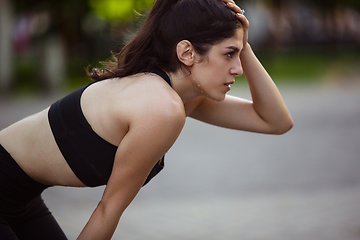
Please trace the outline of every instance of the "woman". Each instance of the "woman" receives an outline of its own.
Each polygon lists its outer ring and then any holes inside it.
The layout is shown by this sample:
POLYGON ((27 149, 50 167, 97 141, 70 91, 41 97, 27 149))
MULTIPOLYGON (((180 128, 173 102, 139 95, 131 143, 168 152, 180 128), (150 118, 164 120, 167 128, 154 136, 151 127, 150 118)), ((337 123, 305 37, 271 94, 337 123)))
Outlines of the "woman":
POLYGON ((41 199, 40 194, 46 188, 54 185, 80 187, 106 185, 102 198, 80 235, 78 239, 110 239, 123 212, 143 185, 159 172, 163 165, 163 157, 173 144, 182 130, 187 116, 215 125, 240 130, 272 134, 286 133, 294 124, 277 88, 254 54, 247 42, 249 24, 241 9, 231 0, 172 0, 158 0, 154 4, 142 28, 132 41, 124 48, 114 63, 110 63, 101 71, 93 70, 90 76, 95 82, 76 91, 41 112, 19 121, 0 132, 0 172, 0 239, 67 239, 41 199), (241 76, 244 72, 252 94, 253 102, 226 95, 234 81, 234 77, 241 76))

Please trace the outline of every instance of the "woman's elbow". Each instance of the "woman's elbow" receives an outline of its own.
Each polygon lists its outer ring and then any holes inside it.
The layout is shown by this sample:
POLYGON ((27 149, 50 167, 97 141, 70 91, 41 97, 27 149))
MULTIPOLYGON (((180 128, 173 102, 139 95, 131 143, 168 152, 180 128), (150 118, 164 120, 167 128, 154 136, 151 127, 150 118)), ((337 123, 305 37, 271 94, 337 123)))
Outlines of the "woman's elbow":
POLYGON ((291 117, 290 117, 284 121, 276 127, 272 133, 273 134, 280 135, 284 134, 289 131, 291 130, 294 125, 294 123, 291 117))

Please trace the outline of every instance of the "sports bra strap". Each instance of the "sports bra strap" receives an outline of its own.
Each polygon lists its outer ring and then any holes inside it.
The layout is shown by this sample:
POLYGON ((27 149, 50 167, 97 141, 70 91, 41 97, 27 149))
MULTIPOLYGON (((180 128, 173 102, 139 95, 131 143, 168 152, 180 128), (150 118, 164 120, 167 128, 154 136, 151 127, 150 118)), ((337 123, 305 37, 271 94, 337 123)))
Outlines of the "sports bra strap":
POLYGON ((170 79, 166 72, 159 68, 157 68, 149 72, 154 73, 158 75, 164 79, 170 86, 172 86, 171 83, 170 79))

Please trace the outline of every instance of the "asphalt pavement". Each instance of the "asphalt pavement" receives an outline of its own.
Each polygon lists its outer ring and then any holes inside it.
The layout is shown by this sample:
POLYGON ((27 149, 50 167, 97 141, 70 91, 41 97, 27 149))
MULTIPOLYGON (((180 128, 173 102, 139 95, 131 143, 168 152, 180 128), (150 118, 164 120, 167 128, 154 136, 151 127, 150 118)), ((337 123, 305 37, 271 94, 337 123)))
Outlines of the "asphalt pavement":
MULTIPOLYGON (((342 87, 314 85, 310 86, 279 86, 294 120, 294 128, 284 135, 275 136, 235 131, 212 126, 189 119, 181 135, 173 147, 166 155, 164 170, 146 186, 141 191, 123 215, 113 239, 136 240, 140 239, 157 240, 233 240, 237 239, 246 240, 360 240, 360 85, 342 87)), ((44 191, 43 197, 69 239, 76 239, 101 197, 104 187, 89 189, 54 187, 44 191)), ((0 97, 0 129, 21 118, 44 108, 58 97, 40 96, 27 98, 11 98, 0 97)), ((249 98, 248 91, 239 86, 232 90, 230 94, 249 98)))

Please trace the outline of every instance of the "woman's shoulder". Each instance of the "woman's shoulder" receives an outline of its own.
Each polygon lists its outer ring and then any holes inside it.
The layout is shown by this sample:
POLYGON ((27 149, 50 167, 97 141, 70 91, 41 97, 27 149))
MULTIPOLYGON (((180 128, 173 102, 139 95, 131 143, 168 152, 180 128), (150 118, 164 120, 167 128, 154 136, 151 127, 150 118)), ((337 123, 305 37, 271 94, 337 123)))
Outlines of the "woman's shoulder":
POLYGON ((161 115, 175 115, 184 114, 184 104, 179 96, 163 78, 155 74, 149 73, 143 73, 121 78, 117 78, 104 80, 97 83, 93 84, 85 90, 83 97, 83 102, 87 99, 93 103, 109 107, 113 113, 117 113, 123 116, 125 114, 129 116, 136 115, 141 116, 146 114, 150 115, 154 114, 161 115))
POLYGON ((185 110, 180 98, 164 80, 159 77, 152 74, 140 74, 138 75, 120 78, 109 79, 94 83, 85 90, 81 98, 81 106, 83 114, 95 132, 106 140, 115 145, 119 143, 130 127, 141 126, 160 126, 167 123, 173 126, 177 126, 183 124, 185 117, 185 110))
POLYGON ((142 73, 138 74, 120 78, 115 78, 102 80, 94 83, 87 87, 82 95, 91 95, 97 98, 106 99, 107 97, 112 98, 133 98, 133 100, 139 99, 143 96, 152 97, 169 97, 176 98, 176 94, 168 83, 158 75, 150 73, 142 73))
POLYGON ((171 87, 167 82, 157 75, 151 74, 138 74, 140 75, 133 76, 118 80, 120 85, 125 84, 121 88, 121 93, 116 97, 116 101, 119 105, 118 106, 114 105, 113 114, 114 112, 119 119, 124 119, 128 123, 129 127, 138 128, 135 126, 141 126, 141 129, 148 127, 153 128, 157 126, 171 126, 175 128, 177 126, 181 127, 184 125, 186 116, 183 102, 176 92, 171 87), (120 82, 124 80, 124 84, 120 82))
POLYGON ((134 105, 131 107, 137 107, 142 110, 146 112, 150 111, 154 111, 160 114, 161 112, 166 113, 176 113, 176 111, 184 111, 184 104, 179 96, 164 79, 159 76, 155 74, 149 73, 141 74, 129 77, 131 82, 128 86, 129 90, 125 95, 128 99, 133 99, 134 105))

